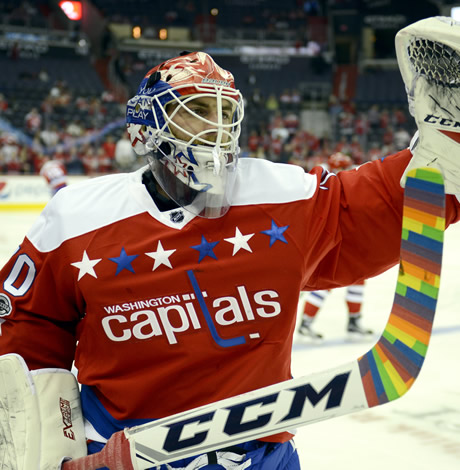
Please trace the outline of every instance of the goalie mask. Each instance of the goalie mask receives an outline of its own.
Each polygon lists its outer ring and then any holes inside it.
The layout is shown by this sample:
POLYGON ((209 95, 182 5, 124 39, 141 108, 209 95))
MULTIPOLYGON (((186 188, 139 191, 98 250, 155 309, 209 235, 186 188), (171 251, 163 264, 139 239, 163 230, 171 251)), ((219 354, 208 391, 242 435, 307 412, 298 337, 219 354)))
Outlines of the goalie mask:
POLYGON ((136 95, 127 102, 127 127, 134 150, 138 155, 146 155, 152 172, 165 193, 180 206, 196 215, 209 218, 220 217, 228 211, 231 203, 230 198, 235 180, 239 149, 238 144, 241 123, 244 113, 242 95, 235 87, 232 74, 218 66, 210 56, 202 52, 195 52, 171 59, 150 70, 141 83, 136 95))

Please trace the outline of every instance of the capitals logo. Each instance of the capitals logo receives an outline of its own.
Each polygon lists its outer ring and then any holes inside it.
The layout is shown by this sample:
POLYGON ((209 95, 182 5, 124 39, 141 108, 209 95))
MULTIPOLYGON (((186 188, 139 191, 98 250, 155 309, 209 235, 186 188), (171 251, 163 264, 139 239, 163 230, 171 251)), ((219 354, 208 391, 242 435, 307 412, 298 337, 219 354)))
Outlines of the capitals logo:
POLYGON ((179 334, 193 329, 197 330, 207 327, 215 343, 224 348, 244 344, 248 341, 260 338, 259 332, 254 330, 246 336, 239 336, 231 338, 224 338, 220 336, 216 326, 223 327, 236 323, 243 322, 250 323, 257 319, 268 319, 277 316, 281 313, 281 305, 279 301, 279 294, 274 290, 267 289, 249 294, 244 285, 237 286, 236 294, 213 299, 211 310, 206 303, 207 292, 201 290, 193 271, 187 271, 188 276, 193 288, 193 292, 179 294, 153 299, 148 299, 103 307, 107 314, 102 320, 102 326, 105 333, 110 340, 116 342, 124 342, 132 339, 143 340, 162 336, 171 345, 178 344, 179 334))

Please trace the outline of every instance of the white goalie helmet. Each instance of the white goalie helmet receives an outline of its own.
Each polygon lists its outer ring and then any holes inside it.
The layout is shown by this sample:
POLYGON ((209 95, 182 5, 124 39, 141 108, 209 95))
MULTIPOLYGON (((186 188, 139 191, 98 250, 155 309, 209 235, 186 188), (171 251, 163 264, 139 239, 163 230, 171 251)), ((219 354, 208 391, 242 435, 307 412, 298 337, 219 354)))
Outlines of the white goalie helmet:
POLYGON ((227 212, 231 204, 230 199, 235 179, 239 150, 238 143, 244 111, 242 95, 235 87, 232 74, 218 66, 208 54, 201 52, 185 54, 167 61, 150 70, 142 81, 136 95, 127 102, 127 127, 133 148, 137 154, 147 156, 153 175, 164 192, 179 205, 196 215, 208 218, 220 217, 227 212))

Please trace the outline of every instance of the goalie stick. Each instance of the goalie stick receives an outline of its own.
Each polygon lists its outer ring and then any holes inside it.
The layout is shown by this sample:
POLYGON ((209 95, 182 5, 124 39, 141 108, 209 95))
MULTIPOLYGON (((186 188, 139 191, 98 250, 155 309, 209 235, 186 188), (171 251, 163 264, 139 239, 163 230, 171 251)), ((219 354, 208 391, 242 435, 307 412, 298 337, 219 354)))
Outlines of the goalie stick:
POLYGON ((180 459, 224 448, 234 444, 274 434, 286 430, 381 405, 399 398, 407 392, 418 376, 426 355, 434 318, 439 288, 445 223, 445 199, 443 179, 438 169, 420 168, 410 171, 405 187, 401 245, 401 258, 393 306, 384 332, 374 347, 358 359, 338 367, 279 383, 115 433, 101 452, 62 464, 62 470, 93 470, 105 466, 113 470, 143 470, 180 459))

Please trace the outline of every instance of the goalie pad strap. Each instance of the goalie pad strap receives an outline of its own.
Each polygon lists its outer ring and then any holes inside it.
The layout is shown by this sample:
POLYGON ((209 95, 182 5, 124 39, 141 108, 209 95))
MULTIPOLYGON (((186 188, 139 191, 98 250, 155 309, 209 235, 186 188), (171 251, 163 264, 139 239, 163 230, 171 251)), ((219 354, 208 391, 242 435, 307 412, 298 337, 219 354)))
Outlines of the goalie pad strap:
POLYGON ((85 456, 87 452, 77 379, 69 371, 62 369, 42 369, 30 372, 21 356, 14 354, 0 355, 0 431, 3 437, 0 441, 0 460, 6 468, 21 470, 59 470, 64 459, 85 456))

